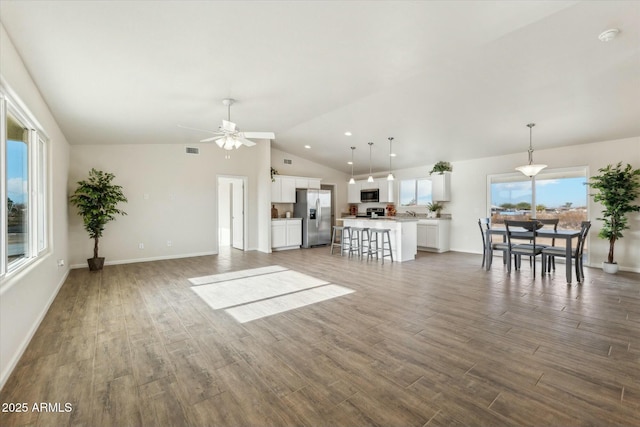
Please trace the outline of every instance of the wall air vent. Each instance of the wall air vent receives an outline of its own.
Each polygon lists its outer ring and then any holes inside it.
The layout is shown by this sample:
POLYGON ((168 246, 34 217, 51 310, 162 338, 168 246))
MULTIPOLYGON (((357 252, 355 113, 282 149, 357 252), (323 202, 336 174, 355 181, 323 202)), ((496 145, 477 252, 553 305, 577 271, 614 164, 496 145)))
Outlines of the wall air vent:
POLYGON ((290 165, 292 164, 292 160, 288 159, 284 159, 284 164, 288 164, 290 165))
POLYGON ((186 153, 189 154, 199 154, 199 148, 193 147, 186 147, 186 153))

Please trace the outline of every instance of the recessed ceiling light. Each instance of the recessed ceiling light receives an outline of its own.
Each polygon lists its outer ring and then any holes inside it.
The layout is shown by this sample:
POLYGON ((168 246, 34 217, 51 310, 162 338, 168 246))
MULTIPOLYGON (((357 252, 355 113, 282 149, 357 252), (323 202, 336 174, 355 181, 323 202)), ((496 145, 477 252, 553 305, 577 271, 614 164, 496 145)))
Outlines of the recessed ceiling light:
POLYGON ((352 136, 352 133, 349 131, 347 131, 343 134, 346 136, 352 136))
POLYGON ((388 156, 392 157, 396 157, 398 155, 396 153, 392 153, 388 156))
POLYGON ((348 161, 347 163, 348 165, 352 165, 354 163, 352 161, 348 161))
POLYGON ((609 29, 605 31, 604 31, 598 36, 599 40, 600 40, 604 42, 608 42, 614 39, 618 34, 620 32, 619 29, 609 29))
POLYGON ((304 148, 309 149, 311 149, 311 146, 309 145, 305 145, 304 148))

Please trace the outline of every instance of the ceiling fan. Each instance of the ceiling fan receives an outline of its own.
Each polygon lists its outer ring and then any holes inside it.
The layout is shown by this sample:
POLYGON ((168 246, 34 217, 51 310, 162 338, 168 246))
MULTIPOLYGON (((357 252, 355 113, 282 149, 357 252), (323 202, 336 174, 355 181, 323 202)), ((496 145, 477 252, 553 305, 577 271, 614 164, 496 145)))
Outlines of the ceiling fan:
POLYGON ((214 136, 200 140, 200 142, 207 142, 214 141, 221 148, 228 150, 236 149, 243 145, 250 147, 257 144, 247 138, 260 139, 275 139, 275 134, 272 132, 242 132, 236 128, 236 124, 230 121, 230 109, 235 100, 228 97, 222 101, 223 105, 227 106, 228 114, 228 119, 222 121, 222 125, 215 131, 204 129, 195 128, 179 125, 178 127, 186 129, 212 133, 214 136))

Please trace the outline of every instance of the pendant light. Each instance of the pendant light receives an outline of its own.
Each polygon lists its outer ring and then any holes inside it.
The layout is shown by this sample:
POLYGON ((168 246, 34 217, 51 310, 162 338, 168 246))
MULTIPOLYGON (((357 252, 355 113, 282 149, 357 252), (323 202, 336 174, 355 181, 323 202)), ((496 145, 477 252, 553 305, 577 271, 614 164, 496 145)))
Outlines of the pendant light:
POLYGON ((373 183, 374 181, 374 179, 372 175, 372 165, 371 161, 372 145, 374 144, 373 142, 369 142, 368 144, 370 148, 370 174, 367 180, 369 183, 373 183))
POLYGON ((393 158, 392 149, 392 142, 394 138, 392 137, 388 137, 389 143, 389 173, 387 177, 388 182, 389 181, 393 181, 395 178, 392 172, 392 156, 393 158))
POLYGON ((352 156, 351 163, 351 177, 349 181, 349 184, 355 184, 354 173, 354 151, 356 147, 352 146, 351 149, 352 153, 351 158, 352 156))
POLYGON ((529 161, 527 165, 522 166, 515 168, 517 170, 521 172, 526 176, 530 177, 534 177, 536 175, 545 168, 547 167, 547 165, 541 164, 533 164, 533 158, 532 137, 532 129, 535 125, 535 123, 530 123, 526 125, 530 130, 530 143, 528 153, 528 159, 529 161))

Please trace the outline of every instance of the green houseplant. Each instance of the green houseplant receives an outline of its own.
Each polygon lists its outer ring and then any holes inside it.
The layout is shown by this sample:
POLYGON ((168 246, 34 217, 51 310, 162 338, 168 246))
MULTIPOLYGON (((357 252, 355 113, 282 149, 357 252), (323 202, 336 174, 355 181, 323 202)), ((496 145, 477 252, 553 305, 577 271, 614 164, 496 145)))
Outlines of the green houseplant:
POLYGON ((452 166, 449 162, 443 161, 438 161, 433 167, 431 171, 430 170, 430 175, 436 172, 442 175, 445 172, 451 172, 452 170, 452 166))
POLYGON ((122 187, 112 183, 115 176, 110 173, 103 172, 92 168, 87 179, 77 182, 78 186, 70 199, 71 204, 78 208, 78 213, 82 217, 85 229, 88 233, 90 238, 94 240, 93 258, 87 260, 89 267, 91 271, 101 270, 104 264, 104 257, 99 257, 99 240, 102 236, 106 224, 115 219, 116 215, 127 215, 116 206, 122 202, 127 202, 127 198, 123 195, 122 187))
POLYGON ((614 249, 616 241, 623 237, 622 231, 629 228, 627 221, 627 213, 640 212, 640 205, 632 203, 640 196, 640 169, 634 169, 629 163, 623 169, 621 161, 616 166, 608 165, 598 170, 599 174, 589 178, 588 186, 598 192, 591 194, 594 201, 603 204, 602 217, 597 219, 604 221, 603 227, 599 232, 598 236, 609 241, 609 249, 607 261, 602 264, 605 271, 615 273, 618 269, 617 264, 614 260, 614 249))
POLYGON ((431 212, 435 212, 437 218, 440 218, 442 209, 445 208, 443 204, 439 202, 431 202, 427 204, 427 209, 431 212))

